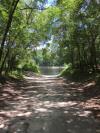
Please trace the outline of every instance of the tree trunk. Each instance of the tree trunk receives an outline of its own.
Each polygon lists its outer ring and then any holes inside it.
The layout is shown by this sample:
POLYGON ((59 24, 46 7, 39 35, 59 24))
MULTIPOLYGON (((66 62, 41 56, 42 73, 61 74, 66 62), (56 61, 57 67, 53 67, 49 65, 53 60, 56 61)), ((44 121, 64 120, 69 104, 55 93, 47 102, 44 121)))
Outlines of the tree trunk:
POLYGON ((96 50, 94 40, 91 45, 90 51, 91 55, 90 62, 91 62, 91 66, 93 70, 94 72, 96 68, 97 70, 97 65, 96 54, 96 50))
POLYGON ((14 12, 15 12, 17 5, 19 1, 20 0, 13 0, 10 11, 7 24, 4 32, 3 38, 1 43, 0 54, 0 63, 1 61, 4 47, 4 43, 5 43, 7 37, 7 33, 8 33, 11 26, 12 21, 14 12))
POLYGON ((78 65, 80 71, 81 69, 81 57, 80 48, 79 44, 77 44, 78 56, 78 63, 79 67, 78 65))

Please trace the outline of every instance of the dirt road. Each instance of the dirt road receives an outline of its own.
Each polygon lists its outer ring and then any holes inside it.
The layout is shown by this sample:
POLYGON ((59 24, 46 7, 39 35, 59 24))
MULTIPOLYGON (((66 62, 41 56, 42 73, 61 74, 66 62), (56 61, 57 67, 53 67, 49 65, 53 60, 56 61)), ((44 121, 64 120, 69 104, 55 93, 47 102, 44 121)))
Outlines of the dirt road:
POLYGON ((66 81, 65 79, 59 77, 39 76, 28 76, 30 77, 25 77, 25 80, 21 81, 19 81, 15 84, 14 82, 7 82, 3 87, 3 92, 1 92, 0 101, 1 101, 0 112, 0 133, 100 133, 100 121, 95 119, 91 111, 83 109, 82 102, 85 98, 79 93, 78 89, 80 89, 80 84, 79 84, 75 86, 73 82, 66 81))

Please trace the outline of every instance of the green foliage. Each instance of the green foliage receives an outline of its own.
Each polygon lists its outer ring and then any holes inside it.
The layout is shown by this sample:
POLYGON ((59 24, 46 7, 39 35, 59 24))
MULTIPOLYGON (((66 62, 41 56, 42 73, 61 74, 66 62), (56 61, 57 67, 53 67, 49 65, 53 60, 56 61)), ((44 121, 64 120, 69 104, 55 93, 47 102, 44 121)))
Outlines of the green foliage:
POLYGON ((8 76, 16 79, 22 79, 23 77, 23 73, 21 71, 17 70, 11 72, 10 73, 9 71, 8 76))
POLYGON ((91 1, 89 2, 81 0, 58 0, 56 5, 47 7, 44 6, 46 1, 44 0, 32 0, 28 1, 24 0, 19 1, 15 11, 11 19, 11 24, 12 25, 8 24, 8 31, 5 30, 8 22, 9 18, 11 12, 14 7, 13 2, 15 3, 15 1, 5 0, 0 2, 0 41, 1 45, 0 46, 0 50, 2 54, 0 57, 2 57, 0 61, 0 71, 6 72, 16 71, 16 69, 21 69, 30 70, 38 72, 37 64, 42 65, 51 65, 49 66, 57 65, 70 64, 62 73, 71 74, 78 70, 83 70, 83 72, 92 72, 96 70, 100 63, 99 59, 100 57, 100 21, 99 23, 100 17, 100 7, 99 9, 100 4, 95 1, 91 1), (46 46, 44 48, 38 49, 41 44, 45 44, 46 46), (5 40, 1 47, 3 39, 5 40), (4 38, 5 34, 6 32, 6 37, 4 38), (35 64, 34 62, 35 59, 35 64))
POLYGON ((35 64, 33 62, 29 62, 25 64, 24 65, 22 68, 23 71, 30 71, 34 72, 39 73, 39 67, 35 64))
MULTIPOLYGON (((60 26, 60 30, 62 30, 63 38, 60 43, 60 45, 64 44, 63 51, 66 49, 65 56, 64 55, 66 64, 67 63, 71 63, 73 67, 73 69, 79 69, 83 71, 84 73, 85 71, 87 72, 91 70, 92 68, 92 71, 95 71, 99 62, 97 62, 97 45, 96 41, 99 36, 100 30, 100 29, 99 19, 98 19, 100 11, 98 7, 100 4, 97 4, 96 1, 91 1, 88 3, 81 0, 76 1, 72 0, 65 0, 63 1, 59 1, 59 5, 62 11, 61 22, 62 20, 62 25, 60 26), (64 8, 61 7, 63 6, 64 8), (96 6, 97 8, 94 7, 96 6), (97 27, 99 28, 96 28, 97 27)), ((100 42, 100 38, 99 37, 99 42, 100 42)), ((100 52, 100 47, 99 50, 100 52)))
POLYGON ((65 68, 61 71, 60 76, 68 76, 73 74, 74 72, 74 71, 71 64, 68 64, 67 66, 67 64, 63 67, 65 68))

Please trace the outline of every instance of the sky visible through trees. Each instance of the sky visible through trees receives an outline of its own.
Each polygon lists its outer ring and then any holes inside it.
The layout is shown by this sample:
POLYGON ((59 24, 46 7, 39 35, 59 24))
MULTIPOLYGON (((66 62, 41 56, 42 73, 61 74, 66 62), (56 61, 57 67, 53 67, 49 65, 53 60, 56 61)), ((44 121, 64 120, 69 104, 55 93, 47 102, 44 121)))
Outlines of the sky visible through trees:
POLYGON ((73 133, 71 132, 78 133, 99 133, 100 131, 100 0, 0 0, 0 133, 20 133, 36 133, 34 132, 43 133, 73 133), (43 69, 46 75, 43 74, 43 69))
POLYGON ((99 22, 100 18, 100 5, 99 0, 85 0, 87 1, 81 0, 76 1, 74 0, 65 0, 63 1, 59 0, 53 1, 55 0, 28 0, 30 1, 24 0, 13 0, 12 2, 9 0, 8 1, 4 0, 5 1, 0 1, 0 16, 1 14, 0 23, 0 34, 1 32, 0 39, 0 73, 8 73, 12 71, 18 70, 29 69, 31 68, 37 70, 37 66, 63 66, 65 63, 68 68, 75 70, 82 70, 88 73, 92 73, 99 69, 100 47, 100 26, 99 22))

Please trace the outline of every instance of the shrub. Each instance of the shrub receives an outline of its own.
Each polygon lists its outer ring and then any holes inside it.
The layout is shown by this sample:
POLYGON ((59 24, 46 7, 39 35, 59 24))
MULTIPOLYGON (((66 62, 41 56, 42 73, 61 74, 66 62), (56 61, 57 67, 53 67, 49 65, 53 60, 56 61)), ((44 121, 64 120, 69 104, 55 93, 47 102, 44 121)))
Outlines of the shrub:
POLYGON ((39 69, 37 65, 33 62, 27 62, 29 63, 25 63, 22 68, 22 70, 35 72, 38 73, 39 71, 39 69))
POLYGON ((73 74, 74 72, 73 68, 72 70, 72 65, 70 64, 66 65, 65 65, 64 69, 61 71, 60 75, 63 76, 68 76, 73 74))

